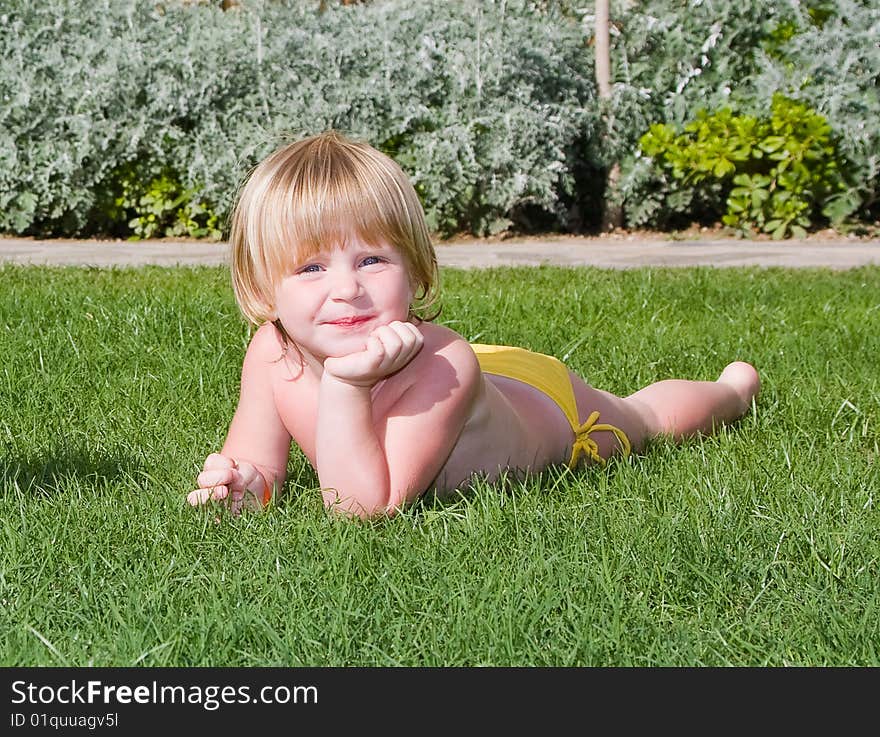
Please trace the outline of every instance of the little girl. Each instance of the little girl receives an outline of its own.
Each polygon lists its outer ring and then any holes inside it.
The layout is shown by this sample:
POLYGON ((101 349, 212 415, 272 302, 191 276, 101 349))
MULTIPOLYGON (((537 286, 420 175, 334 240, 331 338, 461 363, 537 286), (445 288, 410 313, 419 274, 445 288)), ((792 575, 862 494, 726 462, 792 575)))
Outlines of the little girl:
POLYGON ((391 514, 429 490, 440 493, 456 489, 478 473, 493 479, 502 471, 537 472, 553 463, 603 462, 612 454, 641 449, 649 438, 663 434, 678 439, 712 430, 744 415, 759 390, 759 377, 751 364, 731 362, 715 382, 672 380, 657 382, 623 399, 589 386, 555 358, 517 348, 471 344, 450 329, 429 321, 437 315, 438 266, 417 194, 398 165, 375 149, 331 131, 279 148, 256 167, 241 192, 231 220, 232 278, 236 298, 245 316, 257 325, 243 361, 239 402, 221 452, 209 455, 188 499, 192 506, 225 499, 234 510, 266 504, 283 484, 292 439, 316 468, 325 506, 364 518, 391 514))

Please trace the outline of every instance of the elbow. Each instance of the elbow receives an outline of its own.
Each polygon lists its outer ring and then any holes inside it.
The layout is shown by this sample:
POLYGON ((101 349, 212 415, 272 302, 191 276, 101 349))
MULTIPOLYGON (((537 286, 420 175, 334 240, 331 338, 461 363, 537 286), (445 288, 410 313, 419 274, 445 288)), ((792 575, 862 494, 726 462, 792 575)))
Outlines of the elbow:
POLYGON ((390 518, 396 515, 399 510, 399 507, 379 506, 368 508, 356 503, 349 503, 335 502, 329 504, 325 503, 326 509, 335 514, 352 519, 359 519, 365 521, 373 521, 381 519, 390 518))
POLYGON ((399 507, 378 507, 371 510, 366 510, 362 509, 355 513, 356 517, 364 521, 376 521, 382 519, 389 519, 395 516, 399 511, 399 507))
POLYGON ((406 503, 407 499, 405 494, 387 494, 383 500, 375 500, 369 501, 360 499, 356 496, 344 496, 334 489, 322 489, 322 494, 325 507, 328 511, 350 518, 368 521, 390 518, 396 516, 406 503))

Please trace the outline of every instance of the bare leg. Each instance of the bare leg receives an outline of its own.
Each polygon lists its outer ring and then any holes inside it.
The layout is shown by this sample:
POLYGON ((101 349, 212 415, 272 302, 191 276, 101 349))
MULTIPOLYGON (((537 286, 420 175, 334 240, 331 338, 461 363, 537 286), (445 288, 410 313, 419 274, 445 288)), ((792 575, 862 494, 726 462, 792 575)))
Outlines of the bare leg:
POLYGON ((664 380, 650 385, 627 397, 625 401, 633 406, 643 419, 649 436, 667 435, 677 440, 698 434, 709 434, 720 425, 731 422, 743 416, 760 390, 760 380, 756 370, 749 363, 733 362, 726 367, 717 381, 664 380))
MULTIPOLYGON (((717 381, 665 380, 650 385, 625 398, 595 388, 585 383, 575 374, 570 372, 580 419, 583 423, 593 411, 600 411, 600 422, 612 424, 622 430, 630 441, 633 451, 639 452, 650 438, 665 435, 677 440, 700 433, 708 434, 722 424, 734 421, 746 413, 760 388, 760 381, 756 370, 749 363, 733 362, 726 367, 717 381)), ((599 454, 605 459, 620 451, 620 444, 610 431, 597 431, 590 436, 597 442, 599 454)))

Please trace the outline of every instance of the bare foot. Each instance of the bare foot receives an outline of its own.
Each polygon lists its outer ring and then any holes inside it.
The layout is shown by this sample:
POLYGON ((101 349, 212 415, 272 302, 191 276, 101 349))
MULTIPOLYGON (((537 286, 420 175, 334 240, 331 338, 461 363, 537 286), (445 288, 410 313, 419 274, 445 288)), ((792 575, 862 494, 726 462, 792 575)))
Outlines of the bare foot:
POLYGON ((737 361, 727 365, 717 381, 724 383, 732 387, 742 400, 742 411, 743 415, 748 410, 754 397, 760 392, 760 378, 755 368, 749 363, 737 361))

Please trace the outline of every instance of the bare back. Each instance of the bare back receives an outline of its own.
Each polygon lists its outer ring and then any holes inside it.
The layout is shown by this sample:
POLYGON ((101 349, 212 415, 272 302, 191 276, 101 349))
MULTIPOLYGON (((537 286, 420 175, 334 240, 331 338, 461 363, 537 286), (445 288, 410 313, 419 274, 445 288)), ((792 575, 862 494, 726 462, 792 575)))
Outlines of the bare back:
POLYGON ((480 373, 481 390, 453 451, 436 482, 438 491, 452 490, 476 472, 483 474, 491 481, 504 469, 519 474, 529 471, 536 472, 552 464, 563 462, 571 446, 572 433, 563 413, 553 401, 535 388, 516 380, 496 375, 480 373))
MULTIPOLYGON (((379 431, 390 418, 394 418, 401 397, 407 393, 410 407, 423 408, 426 413, 454 392, 461 405, 457 423, 447 423, 443 414, 430 430, 445 437, 448 453, 437 461, 438 467, 430 487, 440 493, 453 490, 477 472, 493 480, 502 469, 537 471, 551 464, 565 461, 571 446, 572 433, 563 413, 553 401, 536 389, 516 380, 481 372, 472 349, 463 338, 445 327, 423 322, 419 327, 426 339, 421 353, 404 369, 380 382, 372 390, 374 423, 379 431), (433 375, 434 381, 424 378, 433 375)), ((275 359, 267 366, 278 415, 284 426, 312 464, 316 466, 315 443, 319 378, 300 365, 295 349, 285 351, 280 341, 274 337, 275 359)))

